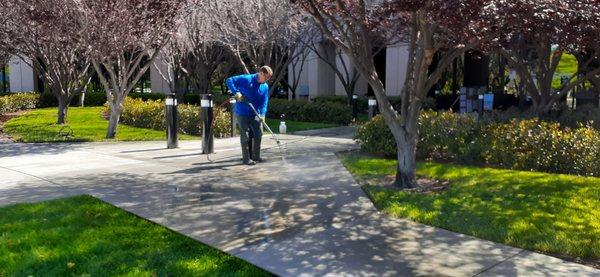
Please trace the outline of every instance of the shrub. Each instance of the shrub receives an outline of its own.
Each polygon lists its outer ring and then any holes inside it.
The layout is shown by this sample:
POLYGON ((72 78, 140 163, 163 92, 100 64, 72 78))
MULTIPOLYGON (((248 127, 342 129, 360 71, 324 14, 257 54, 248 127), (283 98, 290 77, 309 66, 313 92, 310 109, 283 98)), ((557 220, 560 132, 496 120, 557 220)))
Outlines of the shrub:
POLYGON ((566 109, 562 111, 556 120, 562 125, 572 127, 577 127, 578 124, 589 124, 593 126, 597 129, 600 129, 600 109, 590 104, 579 107, 579 106, 574 110, 570 109, 566 109))
POLYGON ((333 103, 314 103, 302 101, 292 101, 277 99, 270 99, 267 117, 272 118, 278 118, 283 114, 285 114, 287 120, 310 122, 340 124, 345 125, 350 123, 352 119, 351 109, 345 105, 333 103))
POLYGON ((312 98, 312 102, 317 103, 334 103, 346 105, 348 104, 348 100, 347 96, 329 95, 325 96, 319 96, 312 98))
POLYGON ((4 96, 0 96, 0 114, 8 113, 28 109, 32 109, 37 107, 40 99, 39 94, 33 93, 11 93, 13 94, 8 94, 4 96))
POLYGON ((389 157, 395 157, 397 153, 397 148, 392 134, 386 124, 382 115, 377 115, 370 121, 358 127, 355 137, 359 142, 362 150, 371 153, 383 154, 389 157))
MULTIPOLYGON (((538 119, 516 119, 506 122, 479 121, 468 115, 461 115, 448 112, 436 112, 426 111, 421 114, 419 125, 420 136, 416 155, 421 159, 430 159, 451 161, 470 164, 485 164, 513 169, 596 176, 600 175, 600 132, 590 125, 579 124, 575 128, 565 127, 555 122, 545 122, 538 119)), ((396 156, 395 142, 381 115, 359 127, 356 137, 364 151, 392 156, 396 156)))
MULTIPOLYGON (((84 102, 84 106, 88 107, 92 107, 103 106, 106 102, 106 94, 103 92, 89 92, 85 94, 84 102)), ((78 103, 78 97, 77 95, 75 98, 78 103)), ((72 105, 77 103, 71 103, 72 105)))
POLYGON ((439 160, 455 160, 465 162, 473 162, 478 160, 481 156, 481 144, 484 143, 480 135, 482 127, 475 117, 466 115, 464 116, 458 116, 451 112, 422 111, 419 120, 419 131, 420 133, 417 152, 418 157, 439 160))
MULTIPOLYGON (((159 130, 166 130, 165 106, 163 100, 150 100, 144 101, 140 99, 135 99, 127 97, 124 102, 124 110, 121 116, 121 123, 137 127, 148 128, 159 130)), ((201 120, 200 107, 193 105, 182 104, 178 105, 179 125, 179 132, 191 135, 201 135, 201 120)), ((215 120, 213 134, 216 137, 224 137, 228 136, 231 128, 231 114, 225 110, 215 108, 215 120)), ((107 114, 110 112, 109 107, 105 105, 104 113, 107 114)))

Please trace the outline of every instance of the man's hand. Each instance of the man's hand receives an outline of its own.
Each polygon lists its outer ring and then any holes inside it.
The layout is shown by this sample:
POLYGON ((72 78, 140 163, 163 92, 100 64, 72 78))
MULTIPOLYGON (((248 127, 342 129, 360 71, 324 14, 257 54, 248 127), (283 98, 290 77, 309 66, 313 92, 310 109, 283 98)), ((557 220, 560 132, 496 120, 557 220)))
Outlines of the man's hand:
POLYGON ((242 94, 238 92, 234 95, 234 99, 239 102, 241 102, 243 99, 244 98, 242 94))
POLYGON ((261 123, 265 122, 265 117, 263 116, 256 116, 256 120, 261 123))

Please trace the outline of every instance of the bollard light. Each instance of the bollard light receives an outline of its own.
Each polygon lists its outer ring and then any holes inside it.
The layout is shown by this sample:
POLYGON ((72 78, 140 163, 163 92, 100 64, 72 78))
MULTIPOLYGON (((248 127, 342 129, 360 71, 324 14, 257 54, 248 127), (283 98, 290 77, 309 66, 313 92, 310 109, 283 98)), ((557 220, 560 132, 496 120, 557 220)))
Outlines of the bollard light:
POLYGON ((167 94, 165 101, 165 115, 167 123, 167 127, 166 131, 167 135, 167 149, 173 149, 178 147, 178 118, 177 103, 177 99, 175 98, 175 94, 167 94))
POLYGON ((202 127, 202 154, 209 154, 214 153, 214 138, 212 129, 213 115, 213 103, 211 94, 202 94, 201 105, 202 127))
POLYGON ((358 96, 354 94, 353 96, 352 94, 352 115, 353 121, 356 121, 357 116, 358 112, 358 96))
POLYGON ((369 99, 368 101, 368 105, 369 109, 368 111, 369 115, 369 119, 372 119, 376 114, 377 101, 374 99, 369 99))

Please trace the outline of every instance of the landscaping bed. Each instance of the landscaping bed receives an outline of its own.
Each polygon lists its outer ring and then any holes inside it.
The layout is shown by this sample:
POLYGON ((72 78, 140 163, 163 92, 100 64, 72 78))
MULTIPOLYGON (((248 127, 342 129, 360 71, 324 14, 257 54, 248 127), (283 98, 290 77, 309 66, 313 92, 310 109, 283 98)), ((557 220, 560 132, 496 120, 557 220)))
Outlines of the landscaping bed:
POLYGON ((403 191, 385 186, 390 184, 380 181, 385 179, 392 180, 396 172, 396 160, 354 152, 340 154, 340 158, 378 208, 391 216, 405 218, 426 224, 492 241, 556 256, 600 268, 600 186, 600 178, 487 168, 427 162, 417 164, 417 174, 423 179, 449 181, 448 187, 438 192, 423 193, 403 191))
POLYGON ((244 261, 117 208, 90 196, 77 196, 69 198, 32 204, 21 204, 0 208, 0 276, 113 276, 117 275, 138 276, 268 276, 269 273, 244 261))

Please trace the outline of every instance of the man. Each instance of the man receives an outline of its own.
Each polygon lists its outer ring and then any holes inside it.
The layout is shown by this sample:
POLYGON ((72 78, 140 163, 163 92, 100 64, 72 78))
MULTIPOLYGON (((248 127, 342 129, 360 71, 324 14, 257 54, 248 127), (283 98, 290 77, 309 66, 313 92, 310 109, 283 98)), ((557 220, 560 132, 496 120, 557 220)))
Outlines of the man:
POLYGON ((260 156, 260 149, 262 134, 261 124, 264 120, 267 110, 269 95, 269 88, 267 81, 272 77, 272 69, 268 66, 262 66, 256 74, 248 74, 231 77, 226 80, 226 83, 230 92, 238 102, 235 106, 234 110, 240 131, 240 137, 242 152, 243 163, 247 165, 253 165, 257 162, 265 162, 260 156), (258 118, 248 103, 252 104, 258 113, 258 118), (248 142, 252 137, 251 148, 248 142))

